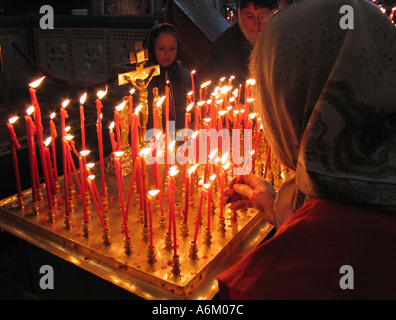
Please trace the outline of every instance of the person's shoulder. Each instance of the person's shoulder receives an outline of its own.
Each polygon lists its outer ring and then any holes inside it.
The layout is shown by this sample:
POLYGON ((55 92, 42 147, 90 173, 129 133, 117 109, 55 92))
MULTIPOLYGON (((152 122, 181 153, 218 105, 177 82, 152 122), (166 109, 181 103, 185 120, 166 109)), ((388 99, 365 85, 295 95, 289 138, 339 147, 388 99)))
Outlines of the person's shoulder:
POLYGON ((237 39, 243 36, 243 34, 240 29, 238 24, 236 23, 227 29, 213 42, 212 46, 216 46, 226 44, 234 44, 236 39, 237 39))

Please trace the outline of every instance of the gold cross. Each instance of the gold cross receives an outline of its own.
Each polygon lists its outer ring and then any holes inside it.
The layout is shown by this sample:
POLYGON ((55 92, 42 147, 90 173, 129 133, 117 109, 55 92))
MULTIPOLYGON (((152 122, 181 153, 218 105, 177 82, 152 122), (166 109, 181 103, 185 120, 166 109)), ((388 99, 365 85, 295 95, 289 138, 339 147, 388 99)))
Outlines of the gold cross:
POLYGON ((145 63, 148 59, 148 50, 143 48, 142 42, 136 42, 135 45, 135 51, 130 53, 130 65, 136 64, 136 70, 132 71, 126 73, 118 74, 118 84, 123 85, 129 83, 136 83, 136 80, 146 80, 146 86, 152 77, 160 74, 160 70, 159 65, 149 67, 145 67, 145 63))

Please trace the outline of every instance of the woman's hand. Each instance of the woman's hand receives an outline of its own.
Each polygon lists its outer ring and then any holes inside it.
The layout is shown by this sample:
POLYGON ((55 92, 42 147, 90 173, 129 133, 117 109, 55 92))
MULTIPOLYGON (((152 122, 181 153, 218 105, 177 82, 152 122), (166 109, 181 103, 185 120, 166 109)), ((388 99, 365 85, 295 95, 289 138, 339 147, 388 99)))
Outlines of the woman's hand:
POLYGON ((269 181, 249 173, 248 175, 240 176, 240 178, 235 177, 228 185, 228 188, 225 190, 224 195, 228 203, 231 203, 230 208, 232 210, 236 210, 249 207, 253 207, 255 208, 265 215, 266 220, 270 223, 274 225, 274 203, 276 196, 276 192, 268 182, 269 181))

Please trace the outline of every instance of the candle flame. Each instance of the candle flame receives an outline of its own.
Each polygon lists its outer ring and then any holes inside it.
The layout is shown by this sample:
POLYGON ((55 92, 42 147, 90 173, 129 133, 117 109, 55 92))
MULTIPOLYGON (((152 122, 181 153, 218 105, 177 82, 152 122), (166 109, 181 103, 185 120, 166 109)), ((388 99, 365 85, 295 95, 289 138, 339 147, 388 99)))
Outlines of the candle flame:
POLYGON ((35 109, 34 106, 30 106, 27 110, 26 112, 29 116, 33 113, 35 109))
POLYGON ((211 83, 211 81, 208 81, 206 82, 202 84, 201 83, 201 88, 204 88, 210 85, 211 83))
POLYGON ((211 184, 209 183, 205 183, 207 184, 203 184, 202 187, 207 190, 211 187, 211 184))
POLYGON ((81 105, 83 105, 85 103, 87 95, 87 93, 85 93, 80 97, 80 101, 79 99, 81 105))
POLYGON ((154 197, 161 191, 159 190, 151 190, 149 191, 148 192, 148 193, 150 197, 154 197))
POLYGON ((55 118, 56 114, 54 111, 52 114, 51 112, 50 118, 53 120, 55 118))
POLYGON ((12 116, 9 120, 9 123, 12 124, 16 122, 19 117, 17 116, 13 117, 12 116))
POLYGON ((232 89, 232 86, 224 86, 220 88, 220 93, 225 94, 232 89))
POLYGON ((228 112, 224 110, 220 110, 222 111, 218 111, 218 114, 221 116, 223 116, 228 112))
POLYGON ((191 74, 195 74, 196 72, 196 70, 192 70, 191 73, 191 74))
POLYGON ((250 113, 249 116, 249 118, 253 120, 256 116, 258 114, 254 113, 250 113))
POLYGON ((124 154, 124 151, 117 151, 115 152, 114 153, 115 157, 119 158, 120 157, 124 154))
POLYGON ((174 139, 168 146, 168 150, 172 150, 174 147, 176 142, 174 139))
POLYGON ((63 138, 67 141, 71 140, 75 137, 72 135, 67 135, 63 138))
POLYGON ((90 169, 94 167, 95 165, 95 164, 91 162, 92 163, 87 163, 86 166, 87 167, 90 169))
POLYGON ((131 95, 134 94, 135 90, 135 88, 133 88, 129 91, 131 95))
POLYGON ((88 175, 88 179, 93 180, 95 177, 95 175, 88 175))
POLYGON ((193 91, 189 91, 187 94, 188 97, 189 95, 189 97, 193 95, 193 91))
POLYGON ((52 137, 47 138, 44 142, 45 146, 48 147, 48 146, 51 142, 52 141, 52 137))
POLYGON ((65 132, 69 132, 71 128, 72 127, 69 126, 65 127, 65 132))
POLYGON ((44 80, 45 76, 41 77, 41 78, 30 83, 29 86, 32 88, 36 88, 40 85, 43 80, 44 80))
POLYGON ((194 102, 193 102, 191 103, 190 103, 186 109, 186 112, 188 112, 193 108, 194 102))
MULTIPOLYGON (((227 111, 230 111, 233 107, 232 106, 228 106, 227 109, 227 111)), ((230 100, 231 100, 231 99, 230 98, 230 100)))
POLYGON ((198 103, 197 101, 197 106, 200 107, 205 104, 205 101, 199 101, 198 103))
POLYGON ((141 150, 138 155, 141 157, 143 156, 143 157, 147 155, 147 153, 148 155, 151 149, 149 148, 145 148, 141 150))
POLYGON ((171 166, 173 167, 169 168, 169 172, 168 170, 169 175, 173 177, 174 176, 180 171, 178 170, 177 166, 171 166))
POLYGON ((229 161, 228 163, 227 163, 224 165, 222 167, 223 170, 227 170, 230 166, 231 165, 229 161))
POLYGON ((137 106, 134 112, 135 115, 138 115, 143 106, 143 104, 142 106, 141 104, 137 106))
POLYGON ((90 152, 90 150, 83 150, 78 153, 83 157, 87 156, 90 152))
POLYGON ((213 182, 216 178, 216 174, 214 174, 209 177, 209 181, 213 182))
POLYGON ((203 121, 207 123, 209 123, 211 120, 211 118, 204 118, 203 121))
POLYGON ((221 158, 221 162, 224 164, 225 164, 228 158, 229 154, 229 153, 230 152, 226 151, 221 158))
POLYGON ((103 98, 107 93, 108 89, 107 84, 106 86, 106 90, 104 91, 99 91, 97 92, 97 96, 99 100, 103 98))
POLYGON ((234 97, 237 97, 238 95, 238 89, 239 88, 235 89, 232 93, 234 97))
POLYGON ((252 98, 248 98, 245 100, 249 103, 253 102, 255 100, 252 98))
POLYGON ((158 107, 160 107, 164 100, 165 100, 166 96, 162 96, 164 97, 161 97, 158 101, 156 105, 158 107))
POLYGON ((62 108, 66 108, 67 104, 68 105, 70 101, 71 100, 67 99, 63 101, 62 104, 62 108))
POLYGON ((195 131, 191 136, 191 138, 195 139, 199 133, 199 131, 195 131))
POLYGON ((212 151, 208 156, 209 159, 212 159, 217 153, 217 149, 216 149, 212 151))
POLYGON ((221 83, 222 82, 225 80, 225 77, 223 77, 219 79, 221 83))
POLYGON ((124 107, 127 101, 125 99, 123 102, 115 107, 116 111, 118 112, 122 111, 122 110, 124 107))
POLYGON ((254 85, 256 83, 255 79, 248 79, 247 81, 246 79, 246 84, 250 85, 254 85))
POLYGON ((196 170, 199 164, 195 164, 195 165, 191 167, 187 170, 187 174, 190 175, 196 170))
POLYGON ((112 130, 113 130, 114 126, 115 126, 115 122, 114 121, 110 123, 112 124, 109 125, 109 129, 112 130))

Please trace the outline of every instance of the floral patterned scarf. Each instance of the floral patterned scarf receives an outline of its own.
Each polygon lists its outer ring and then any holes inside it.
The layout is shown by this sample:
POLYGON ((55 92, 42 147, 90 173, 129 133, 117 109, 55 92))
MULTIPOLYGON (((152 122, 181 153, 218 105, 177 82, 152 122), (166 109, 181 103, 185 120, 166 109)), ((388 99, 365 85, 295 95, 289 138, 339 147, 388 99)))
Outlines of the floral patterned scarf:
POLYGON ((262 117, 265 133, 273 151, 283 165, 296 172, 295 178, 284 183, 279 191, 275 206, 275 215, 278 226, 296 209, 297 195, 302 193, 306 199, 317 198, 366 206, 382 211, 396 213, 396 27, 376 6, 365 0, 299 0, 283 9, 267 23, 252 52, 250 68, 251 76, 256 79, 256 107, 262 117), (353 9, 353 20, 348 21, 353 29, 341 29, 340 21, 346 14, 339 11, 344 4, 353 9))

